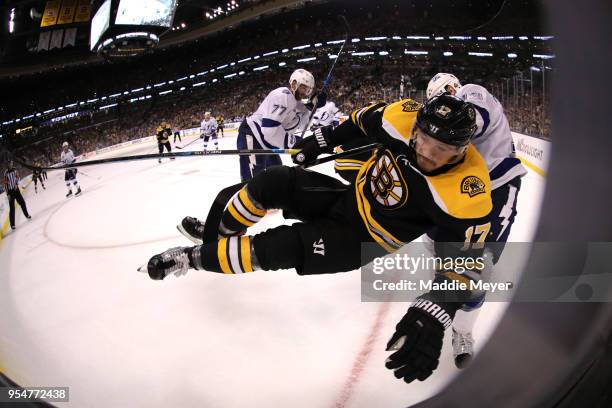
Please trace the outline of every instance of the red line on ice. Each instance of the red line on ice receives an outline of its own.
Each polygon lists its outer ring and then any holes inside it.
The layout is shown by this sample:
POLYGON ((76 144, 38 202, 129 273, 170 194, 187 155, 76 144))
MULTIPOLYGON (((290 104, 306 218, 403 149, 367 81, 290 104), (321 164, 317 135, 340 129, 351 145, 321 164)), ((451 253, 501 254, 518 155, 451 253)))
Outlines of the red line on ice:
POLYGON ((371 328, 367 338, 361 349, 355 358, 350 374, 346 380, 338 397, 333 406, 336 408, 341 408, 345 407, 353 393, 353 391, 360 378, 364 368, 374 347, 382 324, 389 309, 389 302, 385 302, 380 305, 377 313, 376 318, 371 328))

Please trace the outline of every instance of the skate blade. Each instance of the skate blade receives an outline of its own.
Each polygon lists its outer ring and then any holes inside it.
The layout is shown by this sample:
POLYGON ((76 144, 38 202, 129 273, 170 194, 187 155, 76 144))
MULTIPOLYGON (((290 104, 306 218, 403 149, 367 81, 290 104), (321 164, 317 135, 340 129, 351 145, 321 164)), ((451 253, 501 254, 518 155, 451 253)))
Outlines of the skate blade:
POLYGON ((181 224, 177 225, 177 228, 179 232, 191 241, 196 244, 201 245, 203 244, 203 240, 199 240, 193 237, 185 231, 181 224))
POLYGON ((147 265, 143 265, 138 268, 137 267, 137 271, 143 273, 147 273, 148 275, 148 270, 147 265))

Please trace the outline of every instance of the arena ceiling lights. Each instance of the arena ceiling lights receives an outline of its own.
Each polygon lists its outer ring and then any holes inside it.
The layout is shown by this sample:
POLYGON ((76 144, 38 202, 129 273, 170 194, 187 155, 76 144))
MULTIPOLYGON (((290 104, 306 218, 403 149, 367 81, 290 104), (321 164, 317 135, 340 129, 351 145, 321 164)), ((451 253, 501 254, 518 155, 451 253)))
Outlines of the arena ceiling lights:
MULTIPOLYGON (((206 75, 225 68, 242 64, 265 57, 270 57, 282 53, 287 53, 291 51, 288 47, 281 50, 274 50, 261 54, 220 65, 214 68, 179 78, 175 80, 165 81, 152 85, 153 88, 158 88, 178 82, 206 75)), ((403 37, 395 35, 393 36, 380 36, 364 37, 364 41, 382 41, 386 42, 390 40, 401 41, 418 41, 445 40, 444 36, 411 35, 403 37)), ((112 38, 105 39, 107 45, 114 44, 123 39, 132 39, 141 36, 147 40, 160 41, 157 36, 152 37, 144 31, 120 34, 112 38)), ((497 36, 490 37, 491 41, 511 41, 531 39, 541 41, 550 41, 555 36, 497 36)), ((25 120, 29 120, 55 112, 51 109, 42 113, 30 114, 21 118, 2 122, 3 127, 25 120)), ((350 54, 355 57, 370 56, 376 54, 383 56, 392 55, 386 49, 377 51, 355 51, 350 54)), ((480 36, 475 39, 470 36, 451 35, 446 37, 450 40, 473 41, 481 41, 488 38, 480 36)), ((404 55, 429 55, 428 51, 404 49, 404 55)), ((53 108, 59 110, 65 108, 67 109, 95 102, 89 100, 66 105, 62 108, 53 108)), ((130 94, 130 92, 141 92, 142 87, 134 90, 113 94, 108 96, 111 99, 130 94)), ((541 54, 532 54, 533 58, 544 60, 555 58, 555 55, 541 54)), ((492 57, 493 53, 469 52, 467 55, 479 57, 492 57)), ((291 48, 297 52, 313 46, 312 44, 304 44, 291 48)), ((340 44, 345 40, 331 40, 323 43, 327 45, 335 45, 340 44)), ((269 64, 254 68, 253 71, 259 71, 269 68, 269 64)), ((506 53, 507 58, 518 58, 517 54, 513 52, 506 53)), ((445 57, 450 57, 455 54, 450 51, 446 51, 441 54, 445 57)), ((313 56, 296 61, 301 62, 313 61, 313 56)), ((190 86, 194 87, 204 85, 207 81, 201 81, 190 86)), ((328 59, 335 59, 338 55, 328 52, 328 59)), ((278 67, 286 66, 286 62, 279 62, 278 67)), ((315 47, 324 44, 320 42, 314 44, 315 47)), ((352 40, 361 40, 356 37, 352 40)), ((102 97, 104 101, 107 97, 102 97)), ((151 88, 150 84, 147 89, 151 88)), ((163 92, 167 94, 171 92, 163 92)))

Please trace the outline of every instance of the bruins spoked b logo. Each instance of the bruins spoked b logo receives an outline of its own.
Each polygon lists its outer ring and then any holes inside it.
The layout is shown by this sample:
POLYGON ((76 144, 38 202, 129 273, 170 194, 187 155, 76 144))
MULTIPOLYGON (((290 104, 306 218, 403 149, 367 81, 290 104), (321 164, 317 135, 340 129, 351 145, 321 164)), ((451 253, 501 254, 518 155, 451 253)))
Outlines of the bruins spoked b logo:
POLYGON ((475 176, 467 176, 462 180, 461 185, 461 192, 469 195, 469 197, 473 197, 477 195, 485 192, 485 183, 479 178, 475 176))
POLYGON ((386 207, 396 208, 404 204, 408 195, 407 187, 395 160, 386 153, 379 157, 373 167, 370 179, 370 184, 372 195, 378 202, 386 207))
POLYGON ((407 101, 402 104, 402 111, 405 112, 414 112, 419 110, 421 106, 421 104, 413 100, 409 99, 407 101))

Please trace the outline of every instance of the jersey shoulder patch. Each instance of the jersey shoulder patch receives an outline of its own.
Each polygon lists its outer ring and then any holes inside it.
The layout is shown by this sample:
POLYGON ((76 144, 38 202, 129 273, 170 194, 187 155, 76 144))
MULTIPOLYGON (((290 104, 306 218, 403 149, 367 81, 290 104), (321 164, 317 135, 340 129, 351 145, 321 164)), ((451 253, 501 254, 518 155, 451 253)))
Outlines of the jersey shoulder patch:
POLYGON ((416 120, 417 113, 421 106, 421 104, 411 99, 405 99, 388 105, 384 110, 382 120, 382 127, 391 137, 406 142, 410 139, 413 127, 416 120))
POLYGON ((481 105, 484 103, 489 93, 486 88, 479 85, 473 84, 467 84, 458 89, 457 96, 465 101, 481 105))
POLYGON ((433 176, 424 176, 434 199, 439 208, 454 218, 464 219, 481 218, 486 216, 492 211, 491 188, 491 183, 485 161, 473 145, 469 145, 463 162, 447 172, 433 176))

